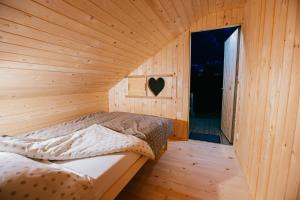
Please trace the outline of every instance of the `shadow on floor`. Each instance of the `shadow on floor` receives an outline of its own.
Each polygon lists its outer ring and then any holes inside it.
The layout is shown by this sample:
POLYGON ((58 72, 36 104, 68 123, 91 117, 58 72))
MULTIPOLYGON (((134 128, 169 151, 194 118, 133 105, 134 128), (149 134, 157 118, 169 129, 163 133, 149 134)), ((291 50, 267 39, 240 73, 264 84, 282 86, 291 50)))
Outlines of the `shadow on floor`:
POLYGON ((208 142, 217 143, 221 143, 221 140, 219 135, 212 134, 208 134, 198 133, 190 132, 189 139, 196 140, 204 141, 208 142))
POLYGON ((204 115, 198 115, 190 116, 190 134, 189 138, 195 140, 205 141, 209 142, 218 143, 229 145, 231 144, 229 142, 224 135, 221 130, 221 116, 216 114, 206 114, 204 115))

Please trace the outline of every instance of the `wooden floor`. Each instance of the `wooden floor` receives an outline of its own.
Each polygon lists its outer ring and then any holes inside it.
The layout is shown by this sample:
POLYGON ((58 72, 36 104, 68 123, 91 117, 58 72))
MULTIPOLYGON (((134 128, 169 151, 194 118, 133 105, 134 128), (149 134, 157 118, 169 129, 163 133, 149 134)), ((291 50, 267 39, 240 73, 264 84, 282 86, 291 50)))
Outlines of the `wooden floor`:
POLYGON ((234 151, 232 146, 190 140, 188 141, 170 141, 167 152, 156 162, 152 161, 145 164, 145 165, 125 188, 117 198, 119 200, 137 200, 141 199, 146 200, 193 200, 197 199, 210 200, 244 200, 251 199, 245 181, 238 163, 235 156, 234 151))

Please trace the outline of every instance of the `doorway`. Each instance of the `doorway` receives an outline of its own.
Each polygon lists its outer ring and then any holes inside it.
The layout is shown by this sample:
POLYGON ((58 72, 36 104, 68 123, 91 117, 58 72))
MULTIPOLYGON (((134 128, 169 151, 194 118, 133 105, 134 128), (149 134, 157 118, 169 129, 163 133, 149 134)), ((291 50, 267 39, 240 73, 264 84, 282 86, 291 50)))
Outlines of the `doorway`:
POLYGON ((191 58, 190 91, 190 96, 189 131, 190 129, 189 138, 191 139, 224 144, 232 144, 233 140, 235 111, 236 85, 236 80, 238 69, 238 65, 239 27, 232 27, 227 28, 198 32, 191 33, 191 58))

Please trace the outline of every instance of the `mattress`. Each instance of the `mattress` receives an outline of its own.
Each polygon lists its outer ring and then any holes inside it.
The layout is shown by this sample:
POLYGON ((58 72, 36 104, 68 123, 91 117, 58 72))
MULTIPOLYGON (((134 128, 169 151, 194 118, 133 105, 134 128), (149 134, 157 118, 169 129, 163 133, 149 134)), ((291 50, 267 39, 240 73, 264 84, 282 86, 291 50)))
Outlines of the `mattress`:
POLYGON ((76 160, 64 161, 56 161, 51 164, 55 167, 63 168, 72 171, 81 175, 85 175, 93 179, 94 183, 94 193, 98 199, 99 198, 133 165, 141 156, 141 155, 131 152, 126 152, 122 153, 118 153, 107 155, 81 159, 76 160))
POLYGON ((97 112, 99 113, 94 113, 77 118, 71 121, 66 122, 32 132, 29 132, 19 135, 20 138, 43 139, 47 139, 55 137, 63 136, 71 134, 77 131, 85 129, 95 124, 103 126, 117 132, 128 135, 132 135, 147 142, 151 148, 155 156, 159 156, 161 148, 166 144, 168 138, 172 132, 173 128, 173 124, 171 119, 169 119, 153 116, 132 113, 120 112, 115 112, 107 113, 97 112))

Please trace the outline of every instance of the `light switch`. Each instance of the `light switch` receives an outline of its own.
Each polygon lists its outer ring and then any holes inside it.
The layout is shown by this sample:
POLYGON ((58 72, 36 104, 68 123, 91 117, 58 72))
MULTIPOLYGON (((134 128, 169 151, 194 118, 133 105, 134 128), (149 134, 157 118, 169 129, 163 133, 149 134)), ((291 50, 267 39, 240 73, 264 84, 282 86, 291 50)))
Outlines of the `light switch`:
POLYGON ((182 115, 182 113, 181 112, 177 112, 176 114, 176 118, 179 119, 181 119, 182 115))

